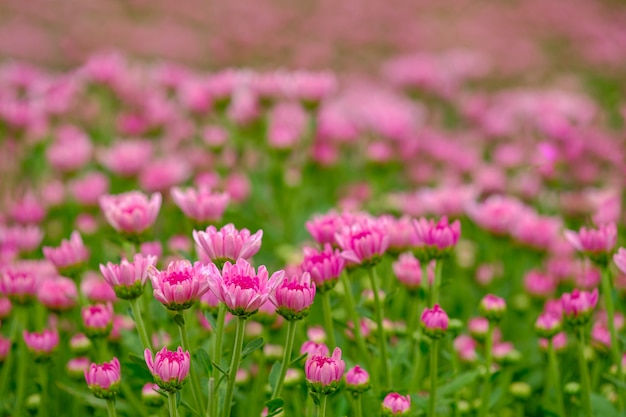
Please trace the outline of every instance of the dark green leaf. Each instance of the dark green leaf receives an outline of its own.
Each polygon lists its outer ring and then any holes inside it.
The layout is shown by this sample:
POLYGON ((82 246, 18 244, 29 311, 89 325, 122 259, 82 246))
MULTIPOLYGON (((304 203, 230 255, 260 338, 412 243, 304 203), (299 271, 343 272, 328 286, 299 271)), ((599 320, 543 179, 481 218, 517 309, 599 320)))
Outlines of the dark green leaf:
POLYGON ((256 338, 245 345, 242 351, 242 356, 245 357, 252 353, 263 346, 264 342, 263 338, 256 338))
POLYGON ((140 356, 133 353, 129 353, 128 356, 129 361, 138 365, 144 366, 145 367, 146 365, 145 358, 141 357, 140 356))
POLYGON ((214 361, 211 361, 212 365, 219 371, 227 377, 228 377, 229 373, 229 372, 224 369, 220 366, 214 361))
POLYGON ((272 366, 272 367, 269 374, 269 383, 272 391, 273 391, 277 384, 279 376, 280 376, 280 371, 281 365, 279 361, 276 361, 272 366))
POLYGON ((185 321, 183 315, 181 314, 176 314, 173 318, 174 322, 180 327, 182 327, 185 325, 185 321))
POLYGON ((281 398, 276 398, 271 400, 270 400, 265 403, 268 409, 268 415, 273 415, 276 413, 275 412, 279 411, 283 408, 284 404, 284 400, 281 398))
MULTIPOLYGON (((93 407, 97 408, 106 409, 106 402, 100 399, 95 398, 91 393, 84 392, 59 382, 58 381, 57 386, 60 390, 67 392, 84 403, 93 407)), ((116 409, 121 412, 128 413, 129 409, 128 404, 124 400, 118 399, 116 401, 116 409)))
POLYGON ((479 377, 480 373, 477 371, 470 371, 465 373, 461 374, 453 380, 439 388, 439 392, 441 396, 451 395, 467 385, 468 385, 475 381, 479 377))

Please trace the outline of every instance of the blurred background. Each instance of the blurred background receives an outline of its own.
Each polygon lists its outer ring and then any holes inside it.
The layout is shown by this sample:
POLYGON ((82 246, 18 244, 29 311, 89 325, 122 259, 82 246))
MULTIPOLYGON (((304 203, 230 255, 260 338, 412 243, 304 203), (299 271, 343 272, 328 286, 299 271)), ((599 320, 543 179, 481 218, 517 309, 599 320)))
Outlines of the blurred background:
POLYGON ((580 69, 619 74, 626 68, 626 2, 589 0, 548 1, 540 0, 447 0, 443 2, 406 0, 381 1, 377 0, 246 0, 213 1, 195 0, 2 0, 0 4, 0 58, 22 60, 51 68, 66 69, 81 63, 92 53, 114 50, 136 57, 152 60, 173 60, 199 68, 222 68, 228 66, 244 66, 262 69, 287 68, 325 68, 342 71, 373 73, 379 70, 381 62, 395 56, 418 52, 470 51, 481 56, 481 62, 488 62, 491 70, 505 77, 513 75, 532 81, 557 69, 561 74, 580 69))

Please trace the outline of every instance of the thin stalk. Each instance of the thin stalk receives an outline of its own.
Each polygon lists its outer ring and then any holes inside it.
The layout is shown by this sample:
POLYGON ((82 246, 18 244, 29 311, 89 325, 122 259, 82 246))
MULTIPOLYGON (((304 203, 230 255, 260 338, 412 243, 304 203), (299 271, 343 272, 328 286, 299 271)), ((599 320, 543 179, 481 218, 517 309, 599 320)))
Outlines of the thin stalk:
POLYGON ((355 417, 363 417, 362 402, 362 397, 361 395, 357 395, 354 401, 355 411, 355 417))
POLYGON ((40 404, 38 413, 38 417, 47 417, 49 408, 48 399, 48 387, 49 383, 48 379, 49 371, 48 367, 46 363, 42 364, 39 364, 38 368, 40 388, 41 388, 40 399, 40 404))
MULTIPOLYGON (((222 343, 225 323, 226 307, 224 303, 220 303, 219 306, 217 320, 217 328, 216 330, 213 348, 213 360, 217 363, 221 365, 222 351, 222 343)), ((219 370, 214 366, 212 376, 216 382, 213 390, 212 399, 210 407, 211 416, 218 416, 218 391, 220 383, 220 377, 219 370)))
POLYGON ((327 397, 329 396, 325 395, 322 395, 320 407, 319 405, 319 411, 318 416, 321 417, 325 417, 326 415, 327 397))
POLYGON ((283 354, 283 359, 281 365, 280 371, 279 378, 272 394, 271 399, 274 399, 280 397, 286 374, 291 360, 291 356, 293 348, 296 333, 297 321, 295 320, 289 320, 288 323, 286 340, 285 347, 283 354))
MULTIPOLYGON (((341 275, 341 280, 344 287, 345 303, 345 307, 347 315, 351 320, 353 324, 353 332, 359 352, 362 358, 368 358, 369 356, 361 330, 360 323, 356 310, 354 298, 347 273, 344 271, 341 275)), ((375 380, 377 379, 373 378, 371 379, 375 380)))
POLYGON ((144 349, 145 350, 146 348, 152 350, 151 342, 142 316, 141 308, 139 304, 139 298, 132 299, 134 300, 129 300, 138 332, 144 349))
POLYGON ((117 415, 115 405, 115 400, 113 399, 109 399, 106 401, 107 407, 108 417, 116 417, 117 415))
POLYGON ((228 382, 224 405, 223 417, 230 417, 233 397, 237 372, 239 367, 243 345, 246 319, 242 317, 237 317, 237 323, 235 339, 231 364, 228 373, 228 382))
MULTIPOLYGON (((202 396, 201 394, 200 387, 197 373, 192 365, 190 368, 190 377, 192 394, 194 403, 198 410, 202 413, 203 411, 203 405, 201 401, 202 396)), ((183 315, 183 319, 178 326, 183 350, 191 352, 191 346, 189 340, 187 329, 185 324, 184 315, 184 310, 181 310, 179 314, 183 315)))
POLYGON ((478 416, 481 417, 485 417, 489 409, 489 405, 491 393, 491 370, 493 358, 492 356, 493 344, 493 336, 494 326, 490 321, 488 331, 486 336, 485 347, 485 359, 486 372, 482 392, 482 398, 481 405, 478 416))
POLYGON ((211 414, 214 392, 215 379, 212 375, 210 378, 209 376, 208 387, 208 395, 207 408, 206 417, 210 417, 215 414, 211 414))
MULTIPOLYGON (((18 337, 18 353, 16 399, 14 414, 18 416, 23 415, 23 411, 27 379, 28 357, 27 347, 22 337, 18 337)), ((27 326, 27 316, 25 315, 27 311, 25 306, 20 306, 15 309, 16 318, 19 324, 20 330, 26 330, 27 326)), ((19 335, 22 332, 18 332, 19 335)))
MULTIPOLYGON (((443 261, 440 259, 435 262, 435 274, 433 283, 431 287, 430 296, 430 307, 432 307, 439 302, 439 289, 441 284, 441 280, 442 266, 443 261)), ((426 277, 427 280, 427 274, 426 277)))
POLYGON ((581 381, 581 397, 586 416, 593 416, 592 411, 590 398, 591 388, 588 369, 584 351, 585 345, 584 338, 585 340, 584 326, 578 326, 578 356, 581 381))
POLYGON ((438 353, 439 341, 436 339, 432 339, 431 351, 430 368, 430 393, 429 400, 428 417, 436 417, 437 395, 437 388, 438 366, 438 353))
POLYGON ((337 346, 335 338, 334 327, 332 317, 332 312, 330 300, 330 291, 325 291, 321 296, 325 326, 326 332, 328 337, 329 347, 331 350, 337 346))
POLYGON ((559 417, 566 417, 560 375, 556 353, 554 349, 552 338, 550 338, 548 342, 549 367, 552 381, 556 392, 556 396, 557 408, 559 417))
POLYGON ((387 343, 382 319, 383 317, 383 306, 380 300, 378 289, 377 276, 375 267, 371 267, 368 269, 370 281, 374 295, 375 311, 375 317, 377 325, 378 339, 384 378, 385 387, 391 387, 391 374, 388 362, 387 343))
MULTIPOLYGON (((2 365, 2 370, 0 376, 0 397, 5 398, 9 394, 5 392, 6 390, 10 373, 13 366, 15 355, 13 351, 13 346, 11 346, 5 359, 2 365)), ((20 323, 18 323, 18 315, 13 315, 11 322, 11 326, 9 332, 9 339, 14 343, 18 327, 20 327, 20 323)))
MULTIPOLYGON (((622 382, 624 382, 624 378, 622 366, 622 361, 620 355, 621 350, 620 343, 615 327, 614 317, 615 313, 612 294, 612 287, 610 273, 608 267, 602 267, 602 277, 601 281, 602 289, 607 316, 608 325, 611 339, 611 357, 613 362, 617 367, 617 378, 622 382)), ((616 386, 619 409, 623 411, 625 402, 624 397, 624 391, 619 385, 616 386)))
POLYGON ((168 392, 168 405, 170 417, 179 417, 179 416, 176 403, 176 393, 174 393, 170 392, 169 394, 168 392))
POLYGON ((418 296, 411 294, 411 312, 409 313, 408 324, 408 329, 407 329, 411 347, 414 352, 413 360, 411 363, 415 365, 414 371, 412 374, 409 385, 409 392, 414 392, 418 391, 422 376, 423 362, 423 356, 421 350, 421 331, 418 325, 419 323, 420 301, 418 296))

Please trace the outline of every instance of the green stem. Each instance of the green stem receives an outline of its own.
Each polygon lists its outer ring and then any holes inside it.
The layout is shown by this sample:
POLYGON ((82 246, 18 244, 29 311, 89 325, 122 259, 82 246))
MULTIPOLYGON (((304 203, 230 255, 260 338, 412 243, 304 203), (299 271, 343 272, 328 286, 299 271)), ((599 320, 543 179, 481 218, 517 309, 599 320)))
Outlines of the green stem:
MULTIPOLYGON (((360 323, 356 309, 355 302, 348 276, 345 270, 341 275, 341 280, 344 286, 345 304, 346 312, 353 324, 353 332, 360 355, 365 361, 369 356, 361 330, 360 323)), ((376 381, 376 377, 371 379, 376 381)))
POLYGON ((428 417, 435 417, 436 415, 437 397, 436 393, 437 389, 438 365, 438 349, 439 341, 436 339, 432 339, 431 351, 430 374, 430 393, 429 400, 428 417))
MULTIPOLYGON (((18 345, 17 381, 16 394, 16 400, 14 414, 18 416, 24 415, 24 402, 27 379, 28 357, 27 347, 22 337, 20 335, 18 345)), ((19 328, 22 330, 27 330, 27 307, 21 305, 15 309, 16 318, 19 324, 19 328)), ((17 331, 19 335, 21 332, 17 331)))
POLYGON ((421 381, 423 365, 423 356, 421 350, 421 332, 418 326, 419 320, 418 320, 420 309, 420 301, 418 297, 411 293, 411 303, 408 321, 408 336, 410 343, 410 345, 414 353, 412 364, 413 372, 411 373, 411 377, 409 385, 409 392, 415 392, 418 390, 421 381))
POLYGON ((327 398, 328 396, 326 395, 322 395, 321 402, 319 409, 318 417, 325 417, 326 415, 327 398))
POLYGON ((357 395, 354 401, 355 411, 355 417, 363 417, 362 402, 362 397, 361 395, 357 395))
MULTIPOLYGON (((433 283, 431 288, 430 295, 430 306, 432 307, 439 302, 439 289, 441 284, 441 280, 442 266, 443 261, 440 259, 435 262, 435 274, 433 283)), ((427 273, 426 278, 427 280, 427 273)))
MULTIPOLYGON (((213 360, 221 366, 222 352, 222 343, 225 323, 226 307, 224 303, 220 303, 219 306, 217 319, 215 336, 213 350, 214 348, 213 360)), ((214 366, 212 375, 215 382, 215 384, 212 395, 212 399, 210 407, 211 416, 218 416, 218 391, 220 383, 220 377, 219 370, 214 366)))
POLYGON ((141 309, 139 303, 139 298, 132 299, 134 300, 129 300, 138 332, 144 349, 145 350, 146 348, 152 350, 151 342, 143 319, 141 309))
POLYGON ((107 405, 108 417, 116 417, 117 415, 115 405, 115 400, 113 399, 108 399, 106 402, 107 405))
POLYGON ((215 414, 211 414, 213 399, 213 397, 215 393, 214 390, 215 380, 213 376, 210 376, 208 382, 208 397, 207 408, 206 417, 210 417, 215 414))
POLYGON ((586 416, 592 416, 591 399, 590 401, 591 388, 587 363, 585 357, 585 341, 584 326, 578 326, 578 353, 579 367, 581 382, 581 397, 586 416))
POLYGON ((493 334, 494 328, 492 323, 490 321, 488 331, 486 336, 485 347, 485 364, 486 370, 484 382, 482 391, 481 404, 478 416, 481 417, 485 417, 489 409, 489 406, 491 394, 491 370, 493 358, 492 359, 493 341, 493 334))
POLYGON ((174 393, 170 392, 169 394, 168 392, 168 405, 170 417, 179 417, 179 416, 176 403, 176 393, 174 393))
POLYGON ((549 338, 548 345, 549 365, 552 382, 554 386, 556 394, 557 408, 559 417, 566 417, 560 375, 556 353, 554 349, 552 338, 549 338))
POLYGON ((40 405, 38 415, 38 417, 47 417, 49 408, 48 401, 48 379, 49 371, 48 367, 46 363, 38 365, 39 381, 41 390, 40 399, 40 405))
POLYGON ((224 405, 224 410, 223 417, 231 417, 231 410, 237 372, 239 368, 244 338, 246 319, 241 316, 237 318, 237 323, 235 339, 231 364, 228 373, 228 382, 224 405))
MULTIPOLYGON (((190 368, 190 376, 192 395, 194 403, 198 410, 202 413, 203 411, 203 404, 201 401, 202 396, 201 394, 200 387, 197 373, 192 365, 190 368)), ((181 310, 179 314, 184 318, 179 322, 179 332, 181 340, 183 350, 191 352, 191 346, 189 340, 187 329, 185 324, 184 315, 185 310, 181 310)))
POLYGON ((283 359, 281 365, 280 371, 279 378, 272 394, 271 399, 274 399, 280 397, 286 374, 291 360, 291 356, 293 348, 296 333, 297 321, 293 320, 289 320, 288 323, 286 341, 285 348, 283 354, 283 359))
POLYGON ((325 326, 328 338, 329 346, 331 350, 337 346, 335 338, 334 327, 333 323, 331 306, 330 299, 330 291, 325 291, 321 296, 325 326))
POLYGON ((376 271, 375 267, 371 267, 368 269, 370 281, 374 296, 375 310, 375 317, 377 325, 378 339, 384 378, 385 376, 385 387, 391 387, 391 374, 388 362, 387 343, 383 323, 383 306, 380 299, 379 294, 376 271))
MULTIPOLYGON (((6 392, 9 377, 13 364, 15 356, 13 349, 13 345, 12 344, 9 350, 7 356, 2 364, 2 370, 0 376, 0 397, 5 398, 9 394, 6 392)), ((18 327, 20 327, 20 323, 18 323, 18 317, 14 315, 11 321, 11 325, 8 338, 14 343, 18 327)))
MULTIPOLYGON (((617 365, 617 378, 622 382, 624 382, 624 378, 622 366, 622 361, 620 355, 621 350, 620 343, 615 327, 615 323, 614 318, 615 312, 612 294, 612 286, 610 272, 608 267, 603 267, 601 284, 607 316, 608 326, 611 339, 611 355, 613 363, 617 365)), ((618 403, 620 411, 624 409, 624 390, 618 385, 616 388, 618 396, 618 403)))

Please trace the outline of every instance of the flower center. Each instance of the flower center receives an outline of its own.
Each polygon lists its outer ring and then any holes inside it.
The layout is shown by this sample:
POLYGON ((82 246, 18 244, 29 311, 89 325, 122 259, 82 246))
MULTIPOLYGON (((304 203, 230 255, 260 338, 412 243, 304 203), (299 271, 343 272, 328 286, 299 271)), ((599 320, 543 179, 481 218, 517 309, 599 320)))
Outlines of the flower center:
POLYGON ((249 276, 235 275, 230 278, 230 284, 234 284, 236 286, 242 289, 252 289, 259 290, 258 280, 254 279, 254 278, 249 276))
POLYGON ((188 270, 184 270, 182 271, 176 271, 172 272, 165 277, 163 280, 171 285, 175 285, 180 284, 184 282, 189 281, 193 278, 188 270))

